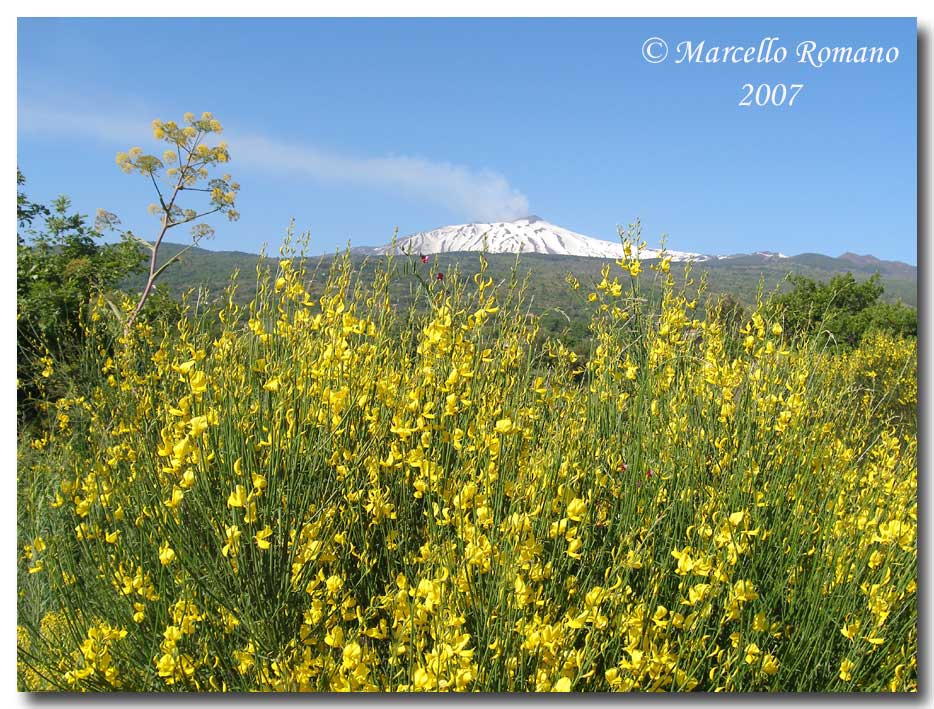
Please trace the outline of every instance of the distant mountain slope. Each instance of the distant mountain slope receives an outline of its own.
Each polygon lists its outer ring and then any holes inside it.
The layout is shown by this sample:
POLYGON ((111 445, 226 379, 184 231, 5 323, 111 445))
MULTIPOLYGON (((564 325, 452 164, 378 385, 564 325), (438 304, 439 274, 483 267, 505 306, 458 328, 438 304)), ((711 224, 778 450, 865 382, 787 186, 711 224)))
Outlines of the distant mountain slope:
POLYGON ((839 257, 840 260, 853 264, 856 267, 873 271, 877 270, 881 273, 886 273, 890 275, 900 275, 907 278, 917 278, 917 267, 902 262, 887 260, 882 260, 870 255, 860 255, 850 252, 846 252, 839 257))
MULTIPOLYGON (((766 291, 776 288, 790 272, 825 282, 835 275, 851 272, 861 281, 878 271, 885 289, 884 300, 892 302, 898 300, 917 308, 917 267, 904 263, 880 260, 836 258, 819 254, 804 254, 783 258, 764 253, 709 259, 695 264, 692 277, 698 278, 706 272, 710 293, 732 293, 746 303, 754 302, 760 278, 766 291)), ((210 251, 196 247, 165 272, 159 283, 177 295, 189 288, 204 286, 213 294, 221 293, 235 268, 241 270, 239 300, 247 300, 252 292, 259 255, 235 251, 210 251)), ((570 270, 586 285, 600 280, 600 270, 609 259, 590 257, 527 253, 520 257, 520 272, 532 271, 530 291, 535 297, 535 309, 568 308, 568 295, 563 276, 570 270)), ((450 252, 432 256, 431 270, 449 272, 457 268, 469 275, 475 273, 479 263, 477 252, 450 252)), ((516 260, 515 254, 487 254, 490 272, 497 281, 507 277, 516 260)), ((181 250, 183 245, 164 243, 160 262, 181 250)), ((124 287, 137 291, 141 289, 145 280, 144 276, 136 276, 123 283, 124 287)), ((351 257, 358 262, 373 261, 381 256, 354 252, 351 257)), ((400 291, 408 288, 408 282, 400 275, 400 291)), ((314 262, 332 257, 309 257, 314 262)), ((681 268, 673 268, 672 272, 680 277, 681 268)), ((646 270, 647 278, 651 279, 652 273, 646 270)), ((406 259, 397 257, 398 264, 406 259)))

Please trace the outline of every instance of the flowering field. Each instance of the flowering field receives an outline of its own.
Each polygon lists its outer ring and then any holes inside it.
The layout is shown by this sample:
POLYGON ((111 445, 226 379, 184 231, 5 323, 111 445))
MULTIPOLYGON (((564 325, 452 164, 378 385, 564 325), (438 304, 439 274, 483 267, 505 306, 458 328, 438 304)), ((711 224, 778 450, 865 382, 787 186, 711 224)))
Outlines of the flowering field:
POLYGON ((231 293, 220 313, 191 306, 179 322, 137 321, 127 336, 109 336, 107 306, 101 303, 86 316, 85 390, 50 403, 46 430, 19 442, 19 687, 32 690, 797 691, 912 691, 917 689, 917 395, 915 342, 876 336, 849 352, 794 341, 764 306, 732 333, 711 314, 695 319, 699 283, 676 292, 666 259, 643 272, 633 256, 589 288, 569 275, 569 292, 591 303, 591 352, 583 358, 541 335, 523 297, 522 278, 496 284, 482 271, 470 280, 416 261, 408 267, 416 299, 403 311, 392 306, 387 269, 363 283, 348 257, 321 273, 286 247, 275 271, 258 273, 250 306, 237 306, 231 293), (637 298, 636 279, 654 279, 654 298, 637 298))

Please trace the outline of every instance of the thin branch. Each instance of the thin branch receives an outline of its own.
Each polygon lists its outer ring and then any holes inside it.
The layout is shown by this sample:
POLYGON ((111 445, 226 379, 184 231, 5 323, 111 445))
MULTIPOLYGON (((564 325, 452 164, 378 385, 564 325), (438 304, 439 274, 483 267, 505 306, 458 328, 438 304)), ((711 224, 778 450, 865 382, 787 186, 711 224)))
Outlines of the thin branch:
POLYGON ((156 190, 159 197, 160 203, 163 209, 167 208, 166 207, 165 202, 161 191, 155 179, 153 171, 150 171, 149 174, 152 182, 156 190))
POLYGON ((191 163, 192 154, 189 152, 185 167, 181 170, 169 203, 165 205, 161 231, 151 248, 152 252, 148 279, 140 298, 125 325, 124 331, 127 335, 131 327, 149 296, 152 290, 157 274, 156 262, 159 248, 164 237, 170 226, 170 215, 183 184, 185 170, 191 163))
POLYGON ((151 250, 154 247, 149 242, 136 235, 131 231, 124 232, 138 242, 143 245, 144 245, 151 250))
POLYGON ((187 252, 196 246, 199 240, 197 240, 192 243, 169 258, 153 275, 153 281, 167 268, 173 263, 179 260, 187 252))
POLYGON ((215 213, 221 210, 223 207, 218 207, 214 209, 185 219, 181 221, 171 223, 168 228, 170 228, 188 223, 195 220, 215 213))

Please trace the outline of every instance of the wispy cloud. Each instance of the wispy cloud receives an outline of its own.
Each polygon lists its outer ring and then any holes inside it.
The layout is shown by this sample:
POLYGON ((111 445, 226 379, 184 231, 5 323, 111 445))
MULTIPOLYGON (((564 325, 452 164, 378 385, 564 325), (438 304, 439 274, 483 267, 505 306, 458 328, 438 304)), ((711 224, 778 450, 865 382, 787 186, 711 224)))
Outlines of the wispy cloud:
POLYGON ((257 136, 238 135, 230 140, 235 157, 252 164, 290 170, 324 181, 340 181, 353 184, 364 184, 395 190, 439 204, 455 211, 470 219, 484 220, 517 218, 530 212, 527 198, 511 186, 505 177, 489 170, 478 171, 459 165, 403 156, 364 158, 336 154, 310 147, 288 144, 257 136))
POLYGON ((118 145, 140 143, 141 139, 151 134, 151 121, 113 113, 76 110, 60 110, 52 106, 24 101, 20 101, 18 107, 18 130, 19 134, 73 135, 91 138, 105 142, 111 142, 118 145))
MULTIPOLYGON (((340 154, 309 145, 283 142, 265 136, 239 131, 227 136, 233 159, 239 163, 263 169, 286 170, 326 183, 340 183, 373 187, 417 198, 445 207, 468 220, 485 221, 516 218, 530 213, 528 199, 502 175, 493 171, 409 156, 363 157, 340 154)), ((21 103, 18 110, 19 132, 27 133, 79 134, 101 140, 115 142, 120 148, 148 134, 149 121, 109 113, 61 111, 41 105, 21 103)))

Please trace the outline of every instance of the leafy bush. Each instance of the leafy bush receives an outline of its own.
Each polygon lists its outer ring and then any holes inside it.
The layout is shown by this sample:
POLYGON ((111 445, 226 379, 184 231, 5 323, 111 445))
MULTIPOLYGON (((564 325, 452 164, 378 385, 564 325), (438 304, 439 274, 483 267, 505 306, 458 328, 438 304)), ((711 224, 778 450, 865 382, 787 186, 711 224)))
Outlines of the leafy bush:
MULTIPOLYGON (((33 411, 37 400, 44 396, 49 386, 60 396, 68 385, 76 358, 82 347, 81 313, 93 294, 106 293, 127 275, 139 269, 143 259, 139 248, 128 239, 112 244, 101 243, 101 231, 89 226, 85 215, 70 213, 71 203, 66 196, 59 196, 50 207, 32 202, 18 188, 17 197, 17 357, 18 403, 21 416, 33 411), (41 221, 42 227, 33 225, 41 221)), ((17 170, 17 187, 24 185, 25 177, 17 170)))
POLYGON ((783 318, 786 328, 794 334, 806 337, 817 335, 829 336, 834 343, 854 347, 867 332, 875 331, 897 336, 917 336, 917 312, 901 303, 894 304, 879 302, 884 289, 877 274, 862 282, 857 282, 851 273, 832 277, 828 284, 800 276, 792 276, 793 289, 772 299, 773 308, 783 318))

